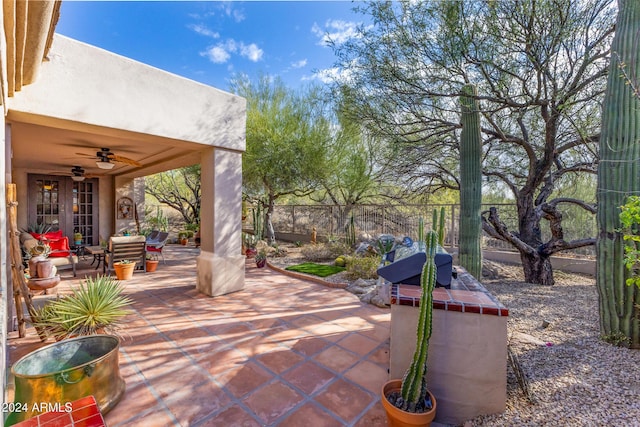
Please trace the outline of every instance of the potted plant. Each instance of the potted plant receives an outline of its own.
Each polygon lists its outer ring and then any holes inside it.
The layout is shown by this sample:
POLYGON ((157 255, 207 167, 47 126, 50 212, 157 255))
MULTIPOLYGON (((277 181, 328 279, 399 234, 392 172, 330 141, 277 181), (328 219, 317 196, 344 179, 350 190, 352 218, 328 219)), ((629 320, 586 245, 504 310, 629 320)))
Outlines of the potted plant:
POLYGON ((129 312, 124 308, 133 302, 127 297, 122 295, 123 285, 109 276, 99 276, 94 279, 87 277, 78 288, 71 288, 72 294, 49 302, 41 307, 32 318, 32 324, 57 340, 77 336, 92 335, 102 333, 117 335, 123 318, 129 312))
POLYGON ((417 331, 416 349, 411 363, 402 380, 397 379, 389 381, 383 385, 381 400, 391 426, 409 425, 414 426, 429 426, 435 417, 436 407, 436 399, 428 390, 426 378, 427 368, 427 359, 432 326, 433 297, 432 293, 436 283, 436 266, 434 260, 438 238, 438 232, 431 230, 424 239, 422 219, 419 224, 418 238, 420 242, 425 242, 426 261, 423 267, 420 280, 422 293, 417 331))
POLYGON ((266 248, 259 248, 254 258, 255 260, 257 268, 261 268, 265 267, 267 259, 267 253, 266 248))
POLYGON ((188 232, 186 231, 180 231, 178 234, 178 239, 181 245, 186 246, 188 242, 188 232))
POLYGON ((146 272, 152 272, 156 271, 159 261, 156 254, 147 253, 145 262, 146 264, 146 272))
POLYGON ((115 273, 118 280, 128 280, 132 278, 135 267, 136 262, 126 259, 113 263, 115 273))
POLYGON ((253 257, 257 254, 256 247, 257 240, 256 236, 248 233, 243 233, 243 246, 245 254, 248 258, 253 257))
POLYGON ((82 243, 83 236, 80 232, 76 232, 75 234, 74 232, 74 244, 77 245, 81 245, 82 243))
POLYGON ((131 233, 128 229, 124 229, 126 230, 122 230, 124 231, 122 232, 123 236, 130 236, 131 234, 131 233))

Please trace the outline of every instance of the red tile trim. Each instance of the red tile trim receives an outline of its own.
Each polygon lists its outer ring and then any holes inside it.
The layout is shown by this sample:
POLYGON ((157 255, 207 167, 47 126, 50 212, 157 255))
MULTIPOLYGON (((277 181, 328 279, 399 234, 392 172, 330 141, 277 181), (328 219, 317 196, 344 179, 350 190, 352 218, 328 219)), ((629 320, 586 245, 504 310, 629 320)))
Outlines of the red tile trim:
POLYGON ((71 402, 71 412, 66 412, 52 411, 41 414, 13 425, 16 427, 106 427, 106 424, 93 396, 88 396, 71 402))
MULTIPOLYGON (((433 305, 434 309, 485 315, 508 316, 509 312, 486 288, 461 267, 456 267, 458 273, 458 277, 452 281, 451 289, 441 288, 434 289, 433 296, 434 298, 433 305)), ((419 287, 413 285, 393 284, 391 291, 391 304, 408 306, 419 307, 420 303, 420 295, 421 291, 419 287)))

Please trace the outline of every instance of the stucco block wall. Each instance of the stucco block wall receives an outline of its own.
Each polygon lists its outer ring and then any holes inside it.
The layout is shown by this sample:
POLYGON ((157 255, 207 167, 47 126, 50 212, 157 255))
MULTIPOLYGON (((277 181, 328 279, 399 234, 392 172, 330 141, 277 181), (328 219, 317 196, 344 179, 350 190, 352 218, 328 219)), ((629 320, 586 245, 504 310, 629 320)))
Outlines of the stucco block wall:
MULTIPOLYGON (((503 412, 506 405, 507 324, 507 317, 440 310, 434 310, 432 335, 429 348, 427 377, 429 390, 433 393, 437 401, 436 421, 442 423, 459 424, 478 415, 503 412)), ((393 304, 391 308, 391 330, 390 379, 402 378, 409 365, 415 350, 416 332, 419 308, 393 304)))
POLYGON ((38 80, 25 88, 11 99, 10 108, 14 114, 25 113, 40 116, 48 125, 47 118, 98 126, 104 128, 154 135, 179 141, 192 142, 243 151, 245 147, 245 115, 246 103, 243 98, 199 83, 60 35, 56 34, 49 55, 49 61, 44 63, 38 80))

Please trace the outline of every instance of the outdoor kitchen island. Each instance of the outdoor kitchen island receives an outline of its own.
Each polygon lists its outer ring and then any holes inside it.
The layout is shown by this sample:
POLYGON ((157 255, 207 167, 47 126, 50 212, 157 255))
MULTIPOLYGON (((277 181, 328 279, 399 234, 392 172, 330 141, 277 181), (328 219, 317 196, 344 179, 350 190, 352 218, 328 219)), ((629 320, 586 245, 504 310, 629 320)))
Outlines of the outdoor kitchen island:
MULTIPOLYGON (((433 290, 433 326, 428 355, 428 387, 437 399, 436 422, 447 424, 459 424, 478 415, 504 412, 506 403, 507 327, 508 310, 472 276, 460 267, 456 267, 457 274, 452 279, 450 288, 438 287, 433 290)), ((404 284, 391 284, 390 379, 401 379, 409 365, 414 352, 421 291, 419 286, 404 284)))

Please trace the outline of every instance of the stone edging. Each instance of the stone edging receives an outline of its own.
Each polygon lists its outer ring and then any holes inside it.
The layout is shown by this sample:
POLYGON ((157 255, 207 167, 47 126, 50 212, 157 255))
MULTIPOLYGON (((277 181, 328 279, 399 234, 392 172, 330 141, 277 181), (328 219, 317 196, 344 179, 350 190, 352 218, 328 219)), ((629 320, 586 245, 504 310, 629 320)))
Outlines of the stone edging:
POLYGON ((295 278, 309 281, 332 288, 345 289, 348 284, 346 283, 335 283, 326 281, 321 278, 314 276, 283 269, 272 264, 267 260, 267 266, 271 269, 279 273, 295 278))

